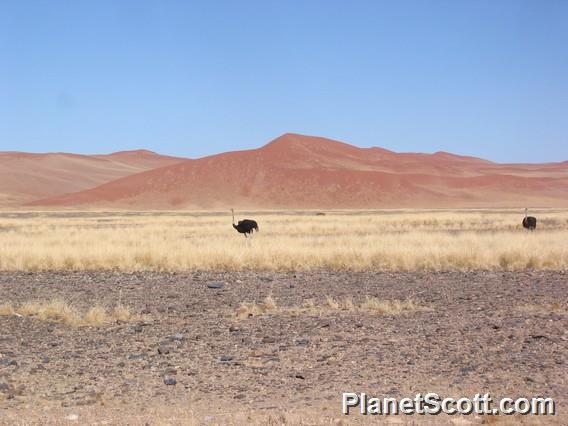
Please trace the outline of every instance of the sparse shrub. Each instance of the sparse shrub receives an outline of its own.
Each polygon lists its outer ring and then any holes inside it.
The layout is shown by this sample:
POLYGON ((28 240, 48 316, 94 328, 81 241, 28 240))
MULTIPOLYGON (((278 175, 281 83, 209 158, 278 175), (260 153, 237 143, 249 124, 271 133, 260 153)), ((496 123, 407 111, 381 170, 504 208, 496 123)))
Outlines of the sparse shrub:
POLYGON ((340 304, 331 297, 329 296, 326 297, 326 302, 325 302, 327 306, 328 307, 335 310, 340 308, 340 304))
POLYGON ((83 315, 74 307, 59 299, 46 302, 25 302, 16 308, 9 304, 4 304, 0 306, 0 315, 18 315, 33 318, 42 321, 60 322, 73 326, 99 326, 111 323, 117 321, 127 321, 139 318, 132 315, 127 307, 120 305, 116 306, 110 314, 104 307, 97 305, 92 307, 83 315))
POLYGON ((399 314, 405 311, 412 311, 417 309, 416 304, 411 300, 401 301, 397 300, 391 301, 382 301, 375 297, 371 297, 367 296, 365 300, 361 305, 361 309, 371 312, 388 315, 394 315, 399 314))
POLYGON ((5 303, 1 305, 0 306, 0 316, 10 316, 15 315, 15 311, 13 307, 10 303, 5 303))

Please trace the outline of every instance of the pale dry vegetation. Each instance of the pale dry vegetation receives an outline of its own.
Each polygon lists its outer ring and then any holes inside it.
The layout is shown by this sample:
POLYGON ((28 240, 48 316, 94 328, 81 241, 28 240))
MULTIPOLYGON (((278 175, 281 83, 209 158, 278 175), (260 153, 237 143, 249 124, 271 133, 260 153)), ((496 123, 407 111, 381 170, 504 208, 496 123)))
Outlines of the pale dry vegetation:
POLYGON ((236 312, 237 319, 244 319, 256 316, 269 315, 291 315, 293 316, 306 314, 315 315, 327 315, 331 314, 335 315, 343 313, 356 313, 380 315, 398 315, 409 312, 425 309, 410 299, 402 301, 398 300, 381 300, 375 297, 367 296, 358 304, 354 302, 352 298, 337 299, 327 296, 322 302, 318 303, 312 299, 306 299, 300 306, 278 306, 274 298, 270 295, 264 299, 261 303, 254 302, 242 302, 236 312))
POLYGON ((138 316, 133 315, 127 306, 120 304, 109 310, 102 306, 98 305, 93 306, 83 313, 76 308, 65 301, 57 299, 48 301, 42 302, 35 301, 22 303, 18 307, 6 302, 0 306, 0 316, 11 316, 28 317, 42 321, 60 322, 74 327, 91 326, 102 326, 120 321, 124 322, 138 319, 138 316))
POLYGON ((568 261, 568 211, 560 210, 531 211, 539 220, 536 232, 528 232, 521 227, 523 210, 435 211, 399 211, 326 212, 326 216, 319 216, 314 212, 263 212, 239 214, 239 218, 254 218, 259 222, 260 232, 249 242, 232 228, 230 214, 189 212, 162 213, 5 213, 0 216, 0 270, 15 271, 60 270, 116 270, 131 271, 150 270, 163 271, 206 270, 306 270, 328 268, 334 270, 471 270, 566 269, 568 261))

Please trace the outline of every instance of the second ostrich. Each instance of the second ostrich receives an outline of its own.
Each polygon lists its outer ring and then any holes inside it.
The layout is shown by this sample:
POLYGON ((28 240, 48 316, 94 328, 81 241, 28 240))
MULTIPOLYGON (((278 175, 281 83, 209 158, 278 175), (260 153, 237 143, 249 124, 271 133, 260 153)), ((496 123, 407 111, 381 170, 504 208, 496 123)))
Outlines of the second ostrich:
POLYGON ((522 222, 522 226, 526 229, 533 231, 532 230, 536 229, 536 227, 537 221, 535 217, 529 216, 528 215, 528 210, 529 209, 525 208, 525 216, 522 222))
POLYGON ((231 209, 233 218, 233 228, 237 230, 240 233, 244 234, 246 239, 247 234, 253 235, 253 231, 259 232, 259 228, 257 222, 254 220, 248 219, 244 219, 235 224, 234 211, 235 210, 231 209))

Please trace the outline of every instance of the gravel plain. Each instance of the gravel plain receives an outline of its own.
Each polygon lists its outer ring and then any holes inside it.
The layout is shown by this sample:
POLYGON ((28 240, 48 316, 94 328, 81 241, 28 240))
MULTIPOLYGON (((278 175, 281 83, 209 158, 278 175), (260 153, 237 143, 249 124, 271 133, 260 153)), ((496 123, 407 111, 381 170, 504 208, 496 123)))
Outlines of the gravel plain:
MULTIPOLYGON (((24 302, 62 299, 84 311, 95 304, 111 307, 121 302, 142 319, 96 327, 78 327, 26 317, 0 316, 0 424, 73 423, 75 413, 104 423, 105 411, 114 415, 106 424, 184 424, 231 424, 226 412, 231 412, 233 422, 254 423, 254 419, 311 412, 312 417, 273 417, 273 424, 301 422, 313 424, 308 418, 319 418, 323 424, 374 422, 362 416, 341 416, 341 392, 366 392, 373 396, 412 397, 417 393, 435 392, 443 396, 460 397, 489 392, 494 398, 543 396, 555 398, 558 415, 544 419, 523 418, 517 421, 565 424, 568 399, 568 273, 560 271, 408 273, 318 271, 307 273, 241 272, 149 273, 82 272, 0 273, 0 304, 8 302, 16 306, 24 302), (294 311, 309 299, 322 306, 328 296, 340 301, 350 297, 356 305, 369 296, 384 300, 414 300, 419 309, 396 315, 381 315, 355 310, 294 311), (267 314, 238 319, 236 313, 242 302, 260 302, 270 294, 278 307, 267 314), (238 422, 238 413, 258 413, 238 422)), ((433 419, 397 418, 396 422, 459 422, 463 424, 487 422, 487 418, 446 416, 433 419)))

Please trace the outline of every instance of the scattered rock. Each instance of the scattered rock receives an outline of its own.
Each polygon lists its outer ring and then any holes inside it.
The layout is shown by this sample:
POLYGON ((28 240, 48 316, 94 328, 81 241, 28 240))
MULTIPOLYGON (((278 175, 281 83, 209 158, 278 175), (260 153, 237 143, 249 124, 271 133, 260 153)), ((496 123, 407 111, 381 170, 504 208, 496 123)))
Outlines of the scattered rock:
POLYGON ((238 326, 232 325, 229 327, 229 331, 231 332, 235 332, 240 331, 240 328, 238 326))
POLYGON ((7 366, 16 366, 18 365, 17 361, 13 360, 9 358, 0 358, 0 365, 7 366))
POLYGON ((224 287, 224 283, 220 282, 215 282, 207 284, 207 287, 211 289, 222 289, 224 287))
POLYGON ((165 355, 170 353, 170 348, 166 346, 159 346, 158 349, 158 353, 161 355, 165 355))
POLYGON ((222 356, 219 358, 219 362, 224 363, 232 363, 234 359, 234 357, 230 356, 222 356))
POLYGON ((171 377, 164 377, 163 381, 165 385, 176 385, 177 383, 176 379, 171 377))
POLYGON ((184 339, 184 335, 181 333, 177 333, 171 336, 168 336, 167 339, 168 340, 172 342, 176 341, 180 341, 184 339))

